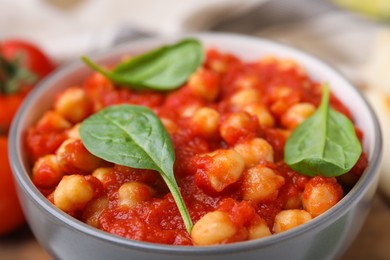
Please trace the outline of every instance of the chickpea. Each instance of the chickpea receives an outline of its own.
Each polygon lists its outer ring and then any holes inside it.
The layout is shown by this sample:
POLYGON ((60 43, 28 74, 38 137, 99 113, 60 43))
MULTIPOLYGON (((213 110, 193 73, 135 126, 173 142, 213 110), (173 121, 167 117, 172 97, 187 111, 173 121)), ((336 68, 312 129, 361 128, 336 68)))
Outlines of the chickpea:
POLYGON ((293 90, 289 87, 284 85, 279 85, 281 86, 276 87, 273 92, 272 95, 273 100, 283 100, 284 98, 288 98, 289 96, 293 94, 293 90))
POLYGON ((190 104, 192 105, 188 105, 182 108, 180 112, 181 117, 192 117, 195 113, 200 107, 200 105, 198 104, 190 104))
POLYGON ((37 124, 37 128, 44 130, 52 131, 53 130, 63 130, 67 129, 71 127, 71 123, 65 119, 62 115, 54 111, 47 111, 43 116, 38 122, 37 124))
POLYGON ((73 139, 80 139, 80 133, 79 131, 80 127, 80 123, 79 123, 75 125, 67 132, 67 134, 68 138, 73 139))
POLYGON ((212 70, 213 71, 217 73, 223 73, 227 70, 228 66, 228 62, 221 59, 217 59, 210 62, 210 67, 212 70))
POLYGON ((234 56, 227 54, 223 54, 217 51, 211 50, 212 51, 207 53, 206 66, 210 68, 213 71, 219 74, 226 72, 229 67, 230 67, 232 63, 237 61, 234 56))
POLYGON ((295 128, 307 118, 311 116, 316 110, 316 108, 313 104, 309 103, 299 103, 292 106, 282 115, 282 120, 281 118, 282 125, 290 129, 294 129, 295 128))
POLYGON ((172 134, 175 133, 178 129, 178 127, 175 122, 170 119, 169 119, 165 117, 161 117, 160 119, 161 121, 168 133, 172 134))
POLYGON ((250 167, 254 166, 260 162, 263 161, 267 161, 272 162, 274 161, 273 154, 273 148, 267 141, 262 138, 255 138, 250 140, 239 143, 234 146, 234 150, 238 152, 243 158, 245 162, 246 167, 250 167))
POLYGON ((307 211, 314 217, 318 216, 332 207, 342 198, 343 192, 341 187, 334 178, 328 179, 320 177, 315 177, 306 184, 303 194, 302 204, 303 202, 303 208, 307 211))
POLYGON ((270 108, 270 110, 273 114, 281 116, 286 112, 288 108, 297 103, 300 101, 300 95, 298 91, 294 91, 293 89, 288 86, 281 85, 276 87, 275 88, 272 93, 270 98, 273 102, 270 108))
POLYGON ((212 101, 216 99, 218 97, 219 93, 219 76, 215 73, 212 71, 201 68, 191 75, 189 79, 188 84, 193 93, 198 96, 208 101, 212 101))
POLYGON ((91 226, 96 227, 98 227, 99 223, 99 218, 103 211, 108 208, 109 204, 109 199, 105 196, 91 200, 88 204, 87 204, 83 212, 82 218, 84 222, 91 226))
POLYGON ((83 209, 88 202, 93 198, 94 194, 94 190, 92 185, 86 180, 84 176, 80 175, 65 175, 60 182, 54 192, 54 204, 60 209, 66 212, 73 212, 77 210, 83 209))
POLYGON ((275 56, 269 55, 265 55, 267 56, 262 57, 260 61, 259 61, 260 63, 266 65, 275 64, 279 61, 278 60, 275 56))
POLYGON ((62 171, 60 169, 58 161, 56 156, 52 154, 41 157, 37 160, 34 165, 32 172, 32 180, 35 185, 40 188, 52 188, 56 186, 60 181, 63 175, 62 171))
POLYGON ((275 218, 273 229, 274 232, 277 233, 283 232, 298 226, 307 222, 311 220, 312 216, 308 212, 304 210, 295 209, 291 209, 289 210, 284 210, 278 213, 275 218))
POLYGON ((259 220, 255 223, 249 226, 248 229, 248 239, 251 240, 260 238, 272 235, 272 234, 265 220, 259 217, 259 220))
POLYGON ((244 172, 241 187, 241 192, 243 199, 258 202, 269 200, 276 198, 279 192, 279 188, 283 186, 285 182, 284 178, 277 173, 273 170, 265 166, 259 165, 254 167, 253 167, 244 172))
POLYGON ((56 152, 57 159, 61 168, 64 172, 69 173, 83 174, 83 175, 92 173, 96 168, 107 166, 111 164, 93 155, 85 148, 80 139, 66 139, 61 145, 56 152))
POLYGON ((263 104, 259 103, 253 103, 244 107, 243 110, 247 112, 252 115, 256 116, 261 126, 269 127, 273 127, 275 123, 275 121, 272 115, 268 109, 263 104))
POLYGON ((220 114, 214 109, 206 107, 204 107, 197 110, 191 119, 192 125, 192 126, 196 132, 205 137, 214 137, 218 135, 219 129, 218 125, 219 127, 220 114))
POLYGON ((92 113, 93 109, 93 106, 85 91, 83 89, 76 87, 72 87, 64 91, 55 102, 54 107, 55 111, 62 115, 66 119, 73 123, 77 123, 80 122, 92 113))
POLYGON ((146 185, 142 183, 136 182, 130 182, 122 184, 118 191, 119 201, 119 205, 122 206, 129 208, 133 208, 137 206, 138 204, 151 198, 154 193, 153 189, 146 185))
POLYGON ((302 206, 302 193, 300 193, 293 195, 288 197, 288 198, 285 203, 283 207, 285 209, 294 209, 301 208, 302 206))
POLYGON ((280 70, 284 71, 298 68, 298 65, 294 60, 290 59, 283 59, 278 61, 278 66, 280 70))
POLYGON ((255 88, 259 81, 258 77, 255 75, 244 75, 240 77, 239 77, 234 84, 235 86, 236 87, 240 89, 251 89, 255 88))
POLYGON ((281 71, 295 70, 299 75, 305 75, 305 71, 304 70, 295 60, 289 59, 282 59, 284 60, 279 60, 278 66, 281 71))
POLYGON ((96 168, 92 173, 92 176, 96 178, 102 183, 104 184, 105 182, 105 177, 112 172, 112 168, 106 167, 96 168))
POLYGON ((236 112, 229 115, 222 120, 219 131, 221 136, 228 144, 233 145, 238 142, 241 138, 246 137, 251 135, 256 137, 258 129, 258 123, 256 119, 249 114, 245 112, 236 112))
POLYGON ((203 246, 223 243, 229 240, 237 231, 237 229, 232 222, 226 212, 217 210, 217 211, 210 212, 203 216, 199 221, 195 223, 191 232, 191 237, 195 245, 203 246))
POLYGON ((235 183, 240 178, 245 167, 245 162, 241 155, 232 149, 219 149, 211 153, 205 154, 212 160, 205 166, 205 171, 212 187, 215 191, 220 192, 233 183, 235 183))
POLYGON ((234 94, 231 98, 230 101, 233 107, 234 107, 238 110, 242 110, 246 105, 253 103, 261 103, 262 101, 262 96, 260 92, 260 91, 253 89, 243 89, 234 94))

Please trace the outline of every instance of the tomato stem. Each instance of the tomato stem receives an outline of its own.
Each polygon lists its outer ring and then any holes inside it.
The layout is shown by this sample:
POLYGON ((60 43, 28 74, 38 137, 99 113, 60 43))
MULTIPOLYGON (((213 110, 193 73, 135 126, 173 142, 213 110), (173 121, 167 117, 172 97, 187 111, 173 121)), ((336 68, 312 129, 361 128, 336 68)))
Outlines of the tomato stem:
POLYGON ((10 95, 17 92, 24 86, 35 83, 38 79, 37 75, 21 66, 21 62, 23 57, 19 55, 19 56, 12 60, 8 60, 0 55, 0 94, 10 95))

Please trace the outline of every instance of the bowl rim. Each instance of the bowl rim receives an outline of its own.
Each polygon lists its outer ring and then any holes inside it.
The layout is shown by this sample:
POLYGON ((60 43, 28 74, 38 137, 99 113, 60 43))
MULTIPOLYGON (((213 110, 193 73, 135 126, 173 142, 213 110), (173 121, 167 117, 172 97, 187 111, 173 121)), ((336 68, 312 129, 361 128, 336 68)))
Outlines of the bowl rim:
POLYGON ((336 69, 322 60, 297 48, 267 39, 234 33, 208 32, 183 34, 168 36, 160 36, 135 40, 120 45, 100 53, 92 54, 91 58, 98 60, 136 45, 147 43, 170 41, 188 37, 203 38, 240 38, 245 41, 260 42, 273 45, 286 51, 298 53, 303 57, 311 59, 335 72, 340 79, 360 97, 367 109, 372 121, 375 133, 372 153, 373 155, 363 175, 351 190, 331 209, 307 223, 291 230, 260 239, 233 243, 224 245, 200 246, 177 246, 146 242, 127 239, 92 227, 70 216, 57 208, 45 198, 33 184, 28 173, 23 166, 21 153, 17 148, 23 146, 21 138, 23 129, 19 129, 19 125, 34 98, 40 96, 58 78, 80 66, 81 61, 74 61, 64 65, 39 83, 22 104, 13 121, 9 137, 9 151, 11 166, 17 184, 26 194, 41 210, 45 211, 74 231, 84 233, 89 236, 123 247, 135 250, 170 254, 175 253, 185 255, 193 254, 208 255, 221 255, 234 252, 249 251, 264 247, 272 246, 278 243, 300 235, 319 226, 332 221, 333 217, 341 216, 346 212, 364 195, 363 193, 375 179, 375 175, 378 174, 382 155, 382 135, 378 120, 371 106, 363 94, 336 69))

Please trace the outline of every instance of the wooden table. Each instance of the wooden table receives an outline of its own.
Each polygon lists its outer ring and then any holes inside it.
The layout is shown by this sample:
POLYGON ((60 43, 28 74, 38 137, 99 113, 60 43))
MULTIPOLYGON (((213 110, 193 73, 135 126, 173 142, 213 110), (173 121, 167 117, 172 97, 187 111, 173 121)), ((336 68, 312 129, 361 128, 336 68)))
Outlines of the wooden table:
POLYGON ((344 260, 351 259, 357 260, 358 259, 369 259, 373 260, 386 259, 390 259, 390 201, 385 198, 378 193, 374 199, 371 211, 361 231, 351 246, 342 259, 344 260))
MULTIPOLYGON (((357 259, 369 259, 373 260, 380 259, 390 259, 390 203, 378 193, 375 198, 372 209, 368 217, 362 230, 352 245, 347 251, 342 258, 342 260, 357 259)), ((36 241, 27 226, 17 232, 7 237, 0 238, 0 260, 49 260, 51 258, 43 248, 36 241)))

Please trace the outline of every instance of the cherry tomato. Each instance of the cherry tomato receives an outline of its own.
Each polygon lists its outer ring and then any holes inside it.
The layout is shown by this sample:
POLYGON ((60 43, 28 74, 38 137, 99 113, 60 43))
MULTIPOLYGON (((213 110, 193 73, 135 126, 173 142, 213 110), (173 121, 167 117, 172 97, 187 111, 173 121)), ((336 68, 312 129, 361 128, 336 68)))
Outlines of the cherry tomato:
POLYGON ((37 74, 38 78, 40 79, 44 77, 52 71, 55 67, 54 63, 51 60, 43 51, 33 44, 26 41, 9 39, 4 41, 0 42, 0 53, 4 58, 8 60, 12 60, 16 58, 20 58, 21 60, 19 65, 33 73, 37 74))
POLYGON ((25 97, 28 91, 24 90, 16 94, 10 95, 6 95, 0 94, 0 135, 5 135, 7 132, 11 124, 12 120, 18 109, 25 97))
POLYGON ((23 213, 19 204, 15 189, 8 158, 7 147, 7 135, 14 115, 28 93, 36 83, 52 71, 55 67, 53 62, 37 47, 30 43, 20 40, 5 40, 0 42, 0 217, 0 235, 10 232, 20 226, 25 222, 23 213))
POLYGON ((4 216, 0 218, 0 235, 3 235, 19 227, 25 223, 25 219, 18 200, 10 167, 8 158, 7 145, 7 137, 0 137, 0 170, 0 216, 4 216))
POLYGON ((20 40, 5 40, 0 43, 0 135, 4 135, 8 132, 12 119, 23 100, 32 87, 41 79, 54 70, 55 66, 48 56, 41 51, 38 47, 28 42, 20 40))

